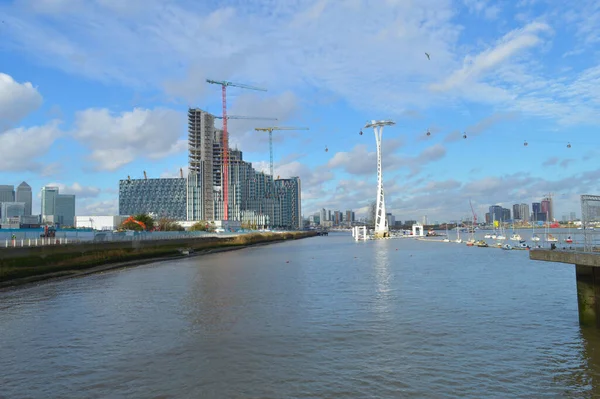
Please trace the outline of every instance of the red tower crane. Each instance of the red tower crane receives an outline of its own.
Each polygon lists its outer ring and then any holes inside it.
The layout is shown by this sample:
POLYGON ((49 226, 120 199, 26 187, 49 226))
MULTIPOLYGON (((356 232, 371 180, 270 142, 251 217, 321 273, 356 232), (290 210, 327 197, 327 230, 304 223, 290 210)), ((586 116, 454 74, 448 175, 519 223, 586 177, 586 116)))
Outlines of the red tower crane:
POLYGON ((472 204, 470 199, 469 202, 473 216, 473 228, 475 228, 475 226, 477 223, 477 217, 472 204))
POLYGON ((252 90, 267 91, 266 89, 251 86, 243 84, 226 81, 218 81, 207 79, 205 80, 211 84, 217 84, 222 86, 222 99, 223 113, 222 117, 223 123, 223 166, 223 184, 224 206, 224 220, 228 220, 228 199, 229 169, 228 148, 227 113, 226 90, 227 86, 243 88, 252 90))

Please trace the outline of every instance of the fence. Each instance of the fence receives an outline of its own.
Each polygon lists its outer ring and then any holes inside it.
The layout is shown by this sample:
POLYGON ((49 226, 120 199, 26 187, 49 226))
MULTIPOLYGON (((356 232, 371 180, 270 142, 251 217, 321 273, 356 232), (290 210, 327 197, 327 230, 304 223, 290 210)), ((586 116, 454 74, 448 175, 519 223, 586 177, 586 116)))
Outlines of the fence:
POLYGON ((3 241, 0 237, 0 248, 27 247, 53 245, 75 244, 80 243, 126 242, 148 240, 164 240, 219 237, 232 237, 252 232, 230 232, 218 233, 174 231, 172 232, 136 232, 122 233, 66 230, 67 231, 57 231, 54 237, 49 238, 45 237, 40 237, 41 230, 14 230, 10 232, 4 233, 3 241))

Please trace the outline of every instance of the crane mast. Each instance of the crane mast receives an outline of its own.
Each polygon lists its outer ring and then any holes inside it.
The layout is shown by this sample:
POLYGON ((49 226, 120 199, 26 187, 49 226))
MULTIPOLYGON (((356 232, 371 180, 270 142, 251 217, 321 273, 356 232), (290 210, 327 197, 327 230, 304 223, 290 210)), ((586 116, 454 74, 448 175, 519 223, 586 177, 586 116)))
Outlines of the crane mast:
POLYGON ((472 204, 470 199, 469 202, 471 209, 473 217, 473 228, 475 228, 475 226, 477 223, 477 217, 472 204))
POLYGON ((283 127, 275 126, 273 127, 255 128, 255 131, 269 132, 269 140, 270 162, 270 174, 275 180, 274 171, 274 165, 273 148, 272 133, 273 131, 292 130, 310 130, 306 127, 283 127))
POLYGON ((207 83, 221 85, 222 89, 222 103, 223 135, 222 139, 223 151, 223 178, 222 182, 223 186, 222 193, 223 191, 223 220, 228 220, 229 186, 229 173, 228 140, 227 119, 228 121, 227 113, 226 90, 228 86, 260 91, 268 91, 265 89, 260 88, 239 83, 235 83, 228 81, 218 81, 209 79, 205 79, 207 83))

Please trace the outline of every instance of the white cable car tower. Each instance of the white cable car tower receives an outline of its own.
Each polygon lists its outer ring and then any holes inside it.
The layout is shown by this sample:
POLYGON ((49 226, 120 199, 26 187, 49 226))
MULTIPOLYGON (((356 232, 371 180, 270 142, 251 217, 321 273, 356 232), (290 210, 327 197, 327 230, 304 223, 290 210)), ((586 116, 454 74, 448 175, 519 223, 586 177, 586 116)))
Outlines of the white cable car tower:
POLYGON ((384 126, 390 126, 395 125, 395 122, 390 120, 379 120, 381 121, 372 120, 371 122, 366 124, 363 128, 373 128, 375 136, 377 149, 377 167, 378 177, 377 194, 374 238, 383 238, 389 236, 389 227, 387 222, 385 204, 382 173, 382 155, 381 150, 382 138, 382 134, 384 126))

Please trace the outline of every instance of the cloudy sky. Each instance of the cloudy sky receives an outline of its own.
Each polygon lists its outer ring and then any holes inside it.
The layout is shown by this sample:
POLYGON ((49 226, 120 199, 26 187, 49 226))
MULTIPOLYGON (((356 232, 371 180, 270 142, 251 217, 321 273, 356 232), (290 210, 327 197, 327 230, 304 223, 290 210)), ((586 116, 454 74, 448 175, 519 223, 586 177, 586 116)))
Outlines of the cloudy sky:
MULTIPOLYGON (((0 0, 0 184, 18 184, 25 179, 37 193, 44 184, 58 184, 62 192, 78 195, 77 214, 116 214, 119 179, 127 178, 175 176, 187 165, 186 112, 189 105, 220 114, 220 86, 206 84, 204 79, 229 80, 266 88, 267 92, 229 88, 229 114, 278 118, 279 125, 310 127, 309 131, 275 133, 275 175, 302 177, 303 213, 307 215, 322 208, 362 211, 375 196, 376 167, 374 132, 358 133, 367 120, 390 118, 398 123, 384 131, 384 175, 387 204, 398 219, 446 220, 470 215, 469 198, 482 218, 488 205, 536 201, 549 192, 554 193, 557 218, 573 210, 580 216, 578 195, 600 193, 598 117, 600 101, 600 3, 595 0, 564 1, 544 0, 247 0, 0 0)), ((268 136, 253 131, 266 121, 230 121, 230 139, 258 169, 268 167, 268 136)))

